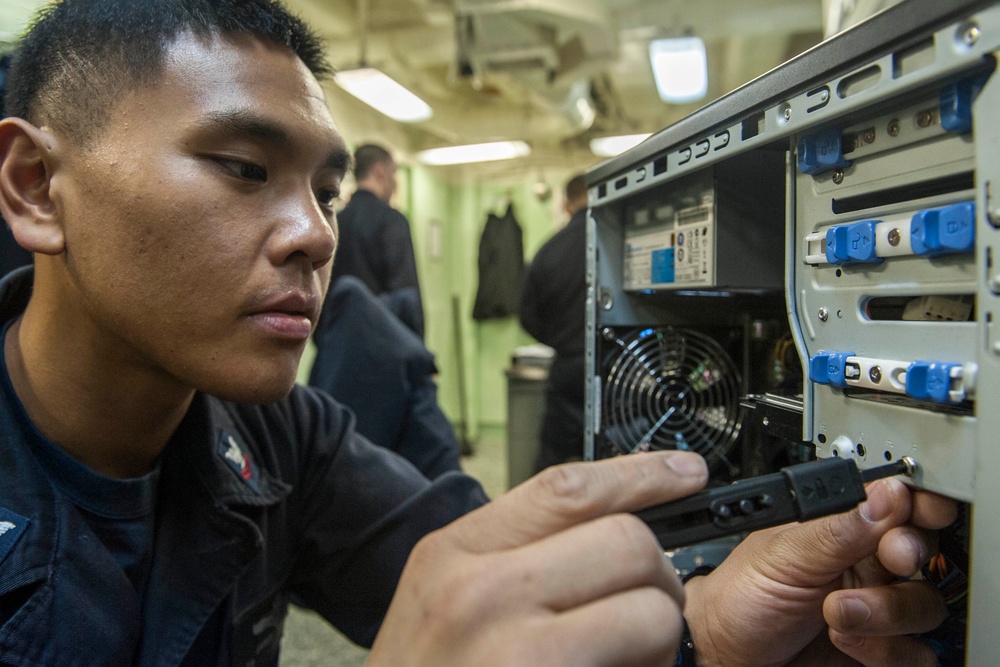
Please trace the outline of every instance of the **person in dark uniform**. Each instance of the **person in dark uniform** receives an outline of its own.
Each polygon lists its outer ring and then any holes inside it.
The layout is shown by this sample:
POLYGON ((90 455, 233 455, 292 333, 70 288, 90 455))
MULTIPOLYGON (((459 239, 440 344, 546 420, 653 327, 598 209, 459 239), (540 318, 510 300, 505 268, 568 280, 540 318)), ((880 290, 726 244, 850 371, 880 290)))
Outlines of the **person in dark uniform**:
POLYGON ((578 174, 566 183, 564 209, 570 216, 569 222, 548 240, 536 253, 528 269, 522 293, 519 312, 522 327, 538 341, 553 348, 555 353, 547 381, 536 471, 567 461, 578 460, 583 457, 584 433, 585 367, 586 234, 587 190, 584 175, 578 174))
POLYGON ((365 144, 356 149, 354 155, 354 171, 357 189, 338 216, 338 248, 331 279, 334 284, 343 275, 357 276, 375 295, 383 296, 388 306, 402 321, 422 338, 424 333, 423 311, 410 226, 406 217, 389 203, 397 188, 397 166, 390 152, 379 145, 365 144))
POLYGON ((836 650, 868 661, 898 653, 909 665, 926 664, 934 653, 908 635, 939 623, 945 607, 921 582, 895 582, 933 547, 908 521, 938 526, 955 505, 889 480, 871 486, 867 505, 848 513, 756 535, 716 570, 683 588, 650 531, 630 512, 689 494, 707 482, 705 461, 690 452, 661 452, 554 468, 488 504, 476 482, 456 471, 428 480, 403 459, 355 434, 350 413, 323 392, 293 384, 301 355, 318 317, 334 255, 333 204, 351 159, 322 96, 323 48, 305 26, 272 0, 66 0, 47 6, 18 47, 8 92, 9 118, 0 121, 0 207, 16 239, 36 260, 0 283, 0 664, 17 667, 275 665, 288 598, 294 596, 363 644, 374 642, 368 665, 587 665, 666 664, 680 643, 683 601, 693 639, 705 664, 734 664, 733 655, 784 664, 803 651, 836 650), (865 588, 839 589, 846 570, 864 564, 865 588), (872 567, 877 553, 890 571, 872 567))
POLYGON ((409 329, 355 276, 344 276, 331 286, 313 337, 317 352, 309 377, 309 385, 325 391, 354 412, 357 431, 374 443, 400 454, 431 480, 450 471, 461 471, 458 440, 451 424, 437 403, 437 387, 433 377, 436 372, 434 356, 415 333, 409 329))

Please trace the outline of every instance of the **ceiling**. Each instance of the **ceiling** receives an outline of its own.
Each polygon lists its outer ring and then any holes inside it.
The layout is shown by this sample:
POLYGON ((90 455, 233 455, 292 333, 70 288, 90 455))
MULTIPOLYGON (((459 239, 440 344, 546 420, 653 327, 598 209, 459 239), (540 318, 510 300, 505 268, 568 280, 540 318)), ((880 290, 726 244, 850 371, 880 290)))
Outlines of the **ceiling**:
MULTIPOLYGON (((522 139, 532 147, 532 156, 502 165, 476 167, 479 171, 567 165, 580 169, 599 161, 587 148, 591 137, 657 131, 819 42, 822 34, 822 0, 284 0, 288 5, 315 28, 328 44, 330 62, 338 69, 352 69, 362 62, 381 69, 425 99, 435 111, 432 119, 412 125, 398 124, 352 98, 332 82, 326 85, 332 113, 350 142, 377 141, 389 143, 404 157, 429 147, 505 139, 522 139), (709 93, 703 101, 685 105, 664 104, 657 96, 648 57, 650 39, 689 34, 705 40, 709 71, 709 93)), ((42 0, 4 0, 0 18, 0 42, 15 34, 42 0)))
POLYGON ((436 146, 518 138, 530 143, 533 153, 517 164, 539 166, 572 163, 581 167, 600 161, 588 149, 590 138, 612 135, 655 132, 819 42, 822 36, 822 0, 286 0, 328 43, 331 63, 338 69, 351 69, 363 63, 379 68, 425 99, 435 111, 431 120, 403 127, 357 102, 333 84, 327 87, 332 106, 349 139, 389 141, 405 154, 436 146), (648 45, 651 38, 696 35, 705 40, 709 70, 709 93, 703 101, 684 105, 665 104, 657 95, 649 63, 648 45), (596 114, 592 119, 579 112, 582 98, 596 114))

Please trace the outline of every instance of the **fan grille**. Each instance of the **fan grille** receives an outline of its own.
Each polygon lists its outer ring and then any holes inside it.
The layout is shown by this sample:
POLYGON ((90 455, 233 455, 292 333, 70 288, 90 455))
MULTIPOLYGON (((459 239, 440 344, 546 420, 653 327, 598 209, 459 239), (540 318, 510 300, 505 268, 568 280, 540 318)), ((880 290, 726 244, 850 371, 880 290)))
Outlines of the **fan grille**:
POLYGON ((742 384, 739 371, 729 355, 715 339, 693 330, 668 327, 635 330, 621 338, 614 334, 603 396, 603 434, 616 454, 625 454, 653 449, 678 449, 694 451, 704 456, 710 465, 726 458, 739 435, 743 412, 739 401, 742 384))

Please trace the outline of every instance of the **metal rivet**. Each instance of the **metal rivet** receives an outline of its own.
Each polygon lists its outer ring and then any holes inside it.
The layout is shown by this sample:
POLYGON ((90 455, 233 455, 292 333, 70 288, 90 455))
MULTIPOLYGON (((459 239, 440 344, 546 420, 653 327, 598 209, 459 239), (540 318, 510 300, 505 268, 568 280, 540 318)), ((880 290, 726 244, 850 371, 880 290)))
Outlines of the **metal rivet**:
POLYGON ((899 228, 894 228, 889 231, 887 239, 889 244, 892 246, 898 246, 900 242, 901 238, 901 234, 899 228))
POLYGON ((827 321, 829 314, 828 310, 824 307, 819 309, 818 314, 819 319, 823 322, 827 321))
POLYGON ((892 119, 888 124, 887 128, 887 132, 890 136, 895 137, 899 135, 900 129, 900 121, 897 119, 892 119))
POLYGON ((880 383, 882 376, 881 370, 879 366, 873 366, 869 372, 869 377, 872 382, 876 384, 880 383))
POLYGON ((832 175, 832 179, 833 183, 838 185, 842 183, 844 179, 844 173, 842 169, 839 168, 834 171, 832 175))

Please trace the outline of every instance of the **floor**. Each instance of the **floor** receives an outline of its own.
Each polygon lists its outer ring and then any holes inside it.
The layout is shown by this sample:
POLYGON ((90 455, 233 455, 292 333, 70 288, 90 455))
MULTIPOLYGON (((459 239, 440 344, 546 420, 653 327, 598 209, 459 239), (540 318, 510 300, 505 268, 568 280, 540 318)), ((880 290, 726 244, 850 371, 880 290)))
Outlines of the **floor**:
MULTIPOLYGON (((287 620, 282 644, 281 667, 353 667, 364 665, 368 651, 358 647, 342 636, 315 613, 292 606, 287 620)), ((493 499, 507 490, 507 446, 505 429, 498 427, 481 429, 478 439, 473 445, 473 454, 462 458, 463 469, 482 483, 488 495, 493 499)))

